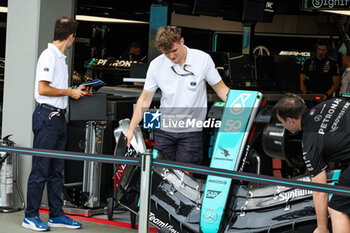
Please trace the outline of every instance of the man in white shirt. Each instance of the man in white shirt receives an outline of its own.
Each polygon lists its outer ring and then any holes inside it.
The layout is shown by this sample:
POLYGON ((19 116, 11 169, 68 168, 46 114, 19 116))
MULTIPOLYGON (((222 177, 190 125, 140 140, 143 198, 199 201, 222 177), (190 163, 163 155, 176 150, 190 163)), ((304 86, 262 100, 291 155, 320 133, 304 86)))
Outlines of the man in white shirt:
POLYGON ((346 68, 343 73, 342 76, 341 80, 341 84, 339 93, 340 97, 343 93, 349 93, 350 91, 350 56, 345 51, 343 58, 343 64, 344 64, 346 68))
MULTIPOLYGON (((135 128, 142 119, 142 111, 149 108, 153 97, 158 87, 162 93, 160 110, 163 118, 167 118, 165 122, 186 120, 190 118, 199 121, 205 121, 207 105, 207 97, 206 82, 210 85, 222 100, 226 102, 227 94, 229 89, 224 83, 215 67, 214 63, 209 55, 199 50, 187 48, 184 44, 184 39, 181 35, 181 28, 174 26, 159 27, 155 40, 157 48, 163 53, 151 62, 148 70, 144 88, 137 102, 128 131, 126 132, 127 144, 129 146, 135 128)), ((202 160, 202 127, 169 127, 164 124, 161 129, 154 131, 155 141, 155 146, 154 148, 164 153, 169 159, 182 162, 200 164, 202 160)))
MULTIPOLYGON (((33 148, 57 150, 65 150, 66 138, 66 127, 65 114, 68 101, 68 96, 72 98, 77 99, 84 97, 86 93, 83 86, 76 89, 68 88, 68 68, 66 62, 64 52, 72 46, 76 35, 77 23, 74 19, 63 17, 56 21, 53 42, 48 44, 48 48, 42 52, 37 64, 35 91, 35 98, 38 104, 33 114, 32 124, 33 128, 34 136, 33 148)), ((63 204, 61 197, 63 185, 62 177, 62 173, 64 166, 64 159, 59 159, 33 156, 32 163, 32 169, 28 180, 27 199, 27 206, 25 212, 25 217, 22 223, 22 227, 37 231, 45 231, 50 229, 50 227, 61 227, 74 229, 81 228, 81 224, 64 215, 62 208, 63 204), (43 192, 45 184, 47 184, 47 189, 49 205, 49 222, 47 224, 40 220, 39 213, 43 192)))

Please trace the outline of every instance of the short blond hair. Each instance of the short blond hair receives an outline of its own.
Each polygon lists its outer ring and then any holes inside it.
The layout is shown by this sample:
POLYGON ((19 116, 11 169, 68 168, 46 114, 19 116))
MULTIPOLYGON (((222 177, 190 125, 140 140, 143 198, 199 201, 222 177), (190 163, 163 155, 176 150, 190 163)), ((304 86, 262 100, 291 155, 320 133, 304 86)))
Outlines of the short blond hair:
POLYGON ((164 51, 168 51, 172 48, 174 43, 177 42, 179 43, 182 37, 181 34, 181 28, 176 26, 167 26, 163 27, 160 27, 155 37, 155 41, 157 49, 162 52, 164 51))

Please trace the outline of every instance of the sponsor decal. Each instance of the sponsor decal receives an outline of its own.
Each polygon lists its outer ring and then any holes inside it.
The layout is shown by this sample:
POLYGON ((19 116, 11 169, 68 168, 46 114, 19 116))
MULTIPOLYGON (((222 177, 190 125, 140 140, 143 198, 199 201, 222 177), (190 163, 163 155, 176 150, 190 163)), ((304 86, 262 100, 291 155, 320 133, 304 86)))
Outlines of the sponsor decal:
POLYGON ((315 114, 315 110, 317 109, 311 109, 309 115, 311 115, 311 116, 315 114))
POLYGON ((180 178, 176 175, 170 172, 169 169, 163 169, 163 173, 161 175, 164 181, 165 180, 166 180, 172 184, 176 187, 178 188, 181 187, 183 178, 184 175, 182 173, 182 178, 178 179, 180 178))
POLYGON ((207 198, 211 199, 215 199, 221 192, 222 191, 211 190, 207 190, 206 197, 207 198))
POLYGON ((311 56, 311 52, 303 51, 282 51, 278 54, 281 55, 297 56, 307 57, 307 58, 311 56))
POLYGON ((339 128, 338 125, 340 121, 340 120, 344 115, 347 109, 349 108, 350 104, 348 101, 343 107, 342 109, 334 121, 329 132, 334 132, 339 128))
POLYGON ((225 157, 220 157, 216 156, 212 158, 215 160, 231 161, 233 161, 233 158, 230 158, 230 155, 229 150, 228 150, 221 146, 219 146, 219 153, 225 157))
MULTIPOLYGON (((137 61, 119 60, 113 60, 113 62, 111 62, 108 64, 108 68, 130 68, 132 63, 137 63, 137 61)), ((112 61, 109 59, 94 59, 92 63, 92 66, 106 66, 107 62, 112 61)))
POLYGON ((289 200, 293 198, 296 198, 305 196, 312 195, 313 192, 311 190, 299 189, 293 189, 293 190, 285 192, 281 192, 276 196, 272 199, 276 200, 285 201, 289 200))
POLYGON ((314 117, 314 121, 317 122, 321 120, 322 119, 322 115, 317 115, 314 117))
POLYGON ((217 210, 212 209, 208 208, 210 209, 206 209, 203 215, 203 219, 206 223, 211 224, 215 223, 217 219, 218 215, 216 211, 217 210))
POLYGON ((174 233, 179 233, 178 231, 174 229, 174 228, 171 224, 163 222, 163 221, 156 217, 154 213, 150 212, 149 221, 151 222, 158 227, 161 228, 169 230, 169 232, 174 233))
POLYGON ((49 68, 47 67, 46 66, 43 70, 46 72, 49 72, 49 68))
POLYGON ((228 149, 227 151, 224 147, 220 146, 219 145, 219 149, 224 156, 227 157, 230 155, 228 149))
POLYGON ((244 111, 245 107, 245 103, 249 98, 252 95, 250 94, 240 94, 232 103, 230 107, 230 110, 232 114, 237 115, 241 114, 244 111))
MULTIPOLYGON (((293 198, 295 198, 312 195, 313 192, 311 190, 299 189, 294 189, 286 191, 283 191, 289 188, 282 186, 277 186, 276 192, 275 192, 276 194, 273 199, 276 200, 283 201, 287 201, 293 198)), ((306 182, 311 182, 311 178, 308 176, 296 180, 306 182)))
POLYGON ((210 183, 222 184, 226 185, 227 183, 227 181, 219 180, 217 180, 211 179, 207 181, 210 183))
POLYGON ((268 1, 266 1, 265 7, 264 11, 274 13, 274 2, 268 1))
POLYGON ((324 117, 320 125, 318 132, 318 134, 324 135, 325 133, 331 118, 332 118, 336 110, 339 105, 339 103, 343 100, 336 98, 338 99, 334 99, 329 108, 326 115, 324 117))
POLYGON ((133 61, 121 60, 117 60, 114 62, 109 64, 109 67, 119 68, 120 67, 130 68, 132 63, 137 63, 137 61, 133 61))
POLYGON ((325 8, 341 7, 348 6, 348 0, 311 0, 313 8, 318 8, 327 7, 325 8))
POLYGON ((190 85, 193 87, 195 87, 197 83, 195 81, 191 81, 193 82, 190 82, 190 85))

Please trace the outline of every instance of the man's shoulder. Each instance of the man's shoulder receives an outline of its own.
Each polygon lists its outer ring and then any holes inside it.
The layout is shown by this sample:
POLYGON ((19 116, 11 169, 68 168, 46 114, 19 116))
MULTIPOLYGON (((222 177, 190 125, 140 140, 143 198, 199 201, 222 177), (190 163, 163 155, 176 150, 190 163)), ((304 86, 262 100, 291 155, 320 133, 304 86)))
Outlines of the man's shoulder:
POLYGON ((166 58, 164 54, 162 54, 160 55, 155 58, 150 62, 150 67, 151 65, 153 66, 163 64, 164 60, 165 62, 167 58, 166 58))
POLYGON ((47 48, 41 53, 41 54, 39 58, 39 61, 43 61, 47 60, 51 61, 55 58, 55 54, 51 49, 47 48))
POLYGON ((327 59, 333 64, 337 64, 337 62, 334 58, 327 56, 327 59))
POLYGON ((203 51, 198 49, 188 48, 189 52, 194 55, 197 56, 202 56, 200 57, 204 56, 208 56, 206 57, 210 56, 209 54, 203 51))
POLYGON ((310 58, 305 60, 304 65, 307 65, 311 63, 311 61, 316 61, 316 57, 310 57, 310 58))

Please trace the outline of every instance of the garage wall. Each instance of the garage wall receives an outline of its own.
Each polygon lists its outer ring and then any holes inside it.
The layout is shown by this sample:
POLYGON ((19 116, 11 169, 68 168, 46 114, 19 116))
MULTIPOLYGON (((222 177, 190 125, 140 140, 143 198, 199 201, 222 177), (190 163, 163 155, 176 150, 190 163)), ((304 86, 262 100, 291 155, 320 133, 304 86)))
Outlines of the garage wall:
MULTIPOLYGON (((73 17, 74 4, 74 0, 17 0, 8 2, 7 29, 6 33, 5 72, 4 95, 3 110, 2 135, 13 134, 12 138, 19 146, 26 147, 32 147, 33 136, 32 132, 31 123, 32 113, 35 107, 34 94, 34 89, 36 62, 42 50, 47 47, 47 43, 52 41, 54 25, 55 20, 63 16, 73 17)), ((19 175, 18 179, 20 186, 22 192, 26 199, 27 181, 31 166, 31 157, 26 155, 19 156, 19 175)), ((69 59, 66 63, 70 64, 69 59)))
MULTIPOLYGON (((334 32, 335 26, 327 22, 327 16, 301 15, 275 15, 273 19, 272 23, 257 23, 255 30, 255 32, 272 33, 296 34, 319 35, 328 35, 334 32)), ((234 21, 224 20, 220 17, 201 16, 197 16, 177 14, 173 13, 171 16, 171 24, 186 27, 191 27, 201 29, 206 29, 215 31, 219 31, 242 32, 242 23, 234 21)))

